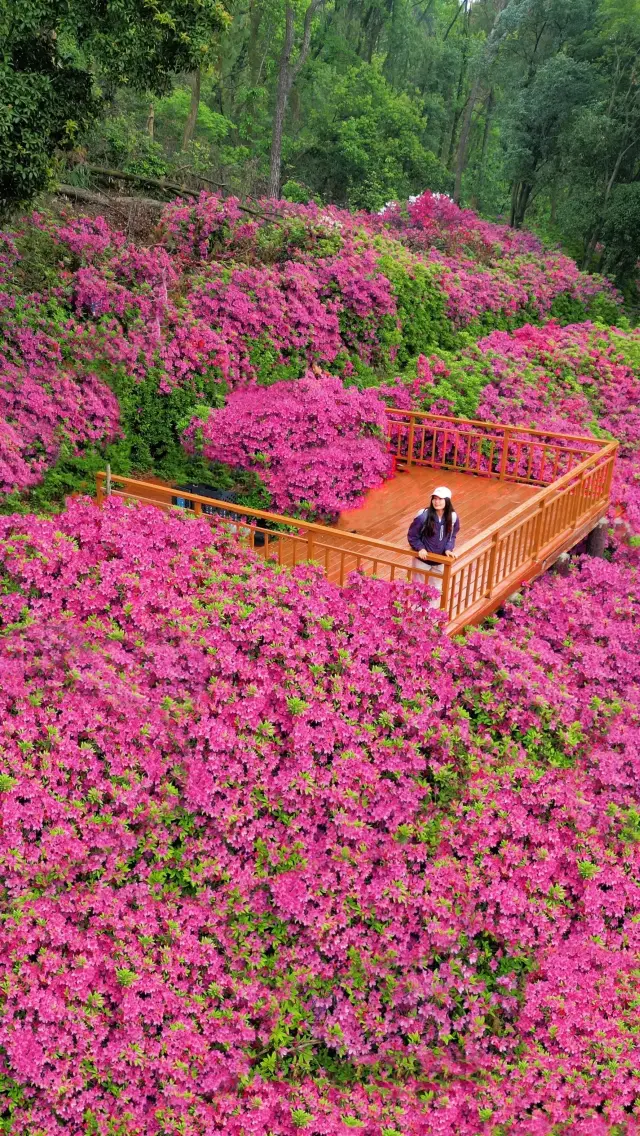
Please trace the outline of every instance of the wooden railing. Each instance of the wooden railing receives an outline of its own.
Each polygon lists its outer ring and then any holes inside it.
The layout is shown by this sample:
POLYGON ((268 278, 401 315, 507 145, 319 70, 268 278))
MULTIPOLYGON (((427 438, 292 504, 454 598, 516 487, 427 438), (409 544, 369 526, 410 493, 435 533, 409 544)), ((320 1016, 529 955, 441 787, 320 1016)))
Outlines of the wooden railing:
POLYGON ((579 542, 605 513, 609 499, 617 446, 617 442, 609 442, 551 485, 546 487, 479 535, 452 563, 442 605, 449 615, 449 629, 455 630, 492 610, 524 580, 533 578, 545 569, 561 552, 579 542))
POLYGON ((601 451, 603 443, 593 437, 566 435, 489 422, 449 417, 422 412, 388 409, 387 414, 389 447, 399 467, 424 466, 540 486, 550 485, 591 456, 601 451))
MULTIPOLYGON (((177 497, 194 516, 208 516, 208 510, 216 510, 210 520, 219 522, 264 559, 288 569, 309 561, 318 564, 329 579, 343 586, 351 572, 358 571, 390 581, 399 580, 410 581, 414 578, 435 575, 427 566, 419 572, 413 568, 414 553, 409 549, 363 535, 356 536, 335 528, 194 494, 165 485, 142 481, 112 474, 107 488, 107 473, 99 472, 96 476, 96 501, 101 504, 107 494, 127 500, 136 500, 170 510, 177 497)), ((433 561, 449 566, 449 562, 446 557, 434 556, 433 561)))
POLYGON ((125 499, 134 499, 170 509, 177 495, 195 515, 204 515, 215 508, 218 521, 269 563, 289 568, 305 562, 315 562, 330 580, 342 586, 353 570, 390 581, 435 579, 442 588, 440 606, 448 615, 447 631, 454 632, 490 613, 525 580, 537 576, 563 551, 580 541, 606 512, 618 444, 586 437, 555 435, 533 430, 424 414, 389 411, 389 435, 397 463, 424 465, 540 486, 539 492, 480 534, 452 560, 437 556, 430 557, 442 570, 416 569, 413 551, 375 538, 194 494, 166 486, 113 475, 107 488, 107 473, 97 473, 97 501, 101 504, 106 492, 125 499))

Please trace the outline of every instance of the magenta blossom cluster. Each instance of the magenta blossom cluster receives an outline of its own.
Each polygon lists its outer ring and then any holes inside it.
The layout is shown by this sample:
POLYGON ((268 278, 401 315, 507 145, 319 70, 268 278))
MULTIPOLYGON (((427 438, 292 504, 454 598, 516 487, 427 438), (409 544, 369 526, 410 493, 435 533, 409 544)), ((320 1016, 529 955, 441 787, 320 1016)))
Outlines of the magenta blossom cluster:
POLYGON ((596 296, 608 291, 613 296, 613 288, 604 286, 601 278, 588 276, 580 271, 573 260, 561 254, 548 254, 544 257, 536 256, 520 256, 491 265, 486 265, 464 256, 447 256, 432 248, 428 258, 436 267, 436 278, 446 297, 446 311, 454 326, 460 328, 498 316, 515 323, 520 313, 526 312, 533 318, 544 320, 550 317, 555 299, 559 297, 582 304, 586 311, 596 296))
POLYGON ((90 365, 83 369, 66 367, 58 341, 40 329, 18 324, 13 317, 13 304, 0 296, 0 316, 5 334, 0 345, 0 492, 9 493, 29 488, 38 483, 46 469, 55 462, 64 444, 77 454, 87 445, 111 441, 120 434, 118 401, 107 385, 92 372, 90 365))
MULTIPOLYGON (((568 258, 531 248, 520 234, 512 239, 471 221, 443 198, 432 211, 438 222, 419 227, 416 203, 410 216, 353 214, 333 208, 261 201, 249 206, 203 193, 196 202, 168 205, 152 246, 139 248, 100 217, 72 217, 57 221, 35 214, 30 223, 41 241, 48 242, 47 264, 60 257, 43 290, 27 294, 35 273, 22 241, 26 231, 4 238, 0 258, 3 294, 18 293, 20 308, 4 307, 3 326, 17 371, 37 385, 24 396, 53 425, 41 443, 35 442, 20 407, 8 408, 2 435, 6 458, 2 485, 26 490, 57 460, 63 435, 76 450, 112 439, 115 407, 107 388, 128 399, 126 421, 134 424, 132 384, 149 383, 160 396, 187 390, 193 404, 220 403, 228 391, 267 381, 300 379, 312 365, 360 382, 392 374, 398 358, 403 366, 423 350, 454 346, 464 328, 490 329, 548 317, 558 303, 584 312, 598 299, 615 311, 615 298, 606 280, 581 274, 568 258), (26 324, 35 335, 58 344, 59 358, 50 358, 46 372, 33 370, 18 333, 26 324), (89 395, 86 425, 75 397, 76 386, 89 395), (450 232, 449 243, 437 235, 450 232)), ((5 386, 11 402, 14 380, 8 376, 5 386)))
POLYGON ((512 229, 506 225, 489 222, 480 218, 473 210, 460 208, 448 195, 427 190, 407 205, 408 225, 400 212, 396 212, 395 217, 406 230, 415 229, 412 241, 435 246, 450 254, 471 251, 479 260, 487 260, 497 256, 519 256, 523 254, 533 254, 539 256, 543 253, 543 245, 534 235, 526 231, 512 229))
POLYGON ((13 1130, 52 1136, 209 1136, 217 1132, 238 1136, 330 1136, 356 1129, 368 1136, 493 1136, 498 1131, 520 1136, 632 1136, 640 1119, 640 1061, 636 1040, 640 850, 637 787, 640 745, 638 569, 632 555, 584 563, 567 579, 545 577, 500 626, 447 641, 421 589, 358 578, 339 591, 309 567, 287 575, 262 563, 206 523, 112 500, 101 510, 79 499, 56 519, 0 518, 2 574, 0 845, 4 899, 0 936, 0 1072, 13 1130))
POLYGON ((318 516, 329 516, 360 504, 367 489, 377 486, 391 473, 391 463, 385 438, 385 406, 374 392, 344 387, 337 377, 310 373, 298 382, 279 382, 267 388, 252 387, 232 393, 224 407, 211 412, 205 421, 199 416, 194 417, 184 433, 184 443, 191 451, 197 446, 210 462, 224 461, 232 466, 259 471, 279 512, 290 513, 302 509, 318 516))
POLYGON ((638 330, 626 333, 601 329, 586 323, 561 327, 552 323, 539 328, 530 326, 519 329, 511 335, 495 332, 478 342, 478 351, 486 357, 490 379, 482 394, 478 411, 479 417, 568 433, 594 433, 598 436, 616 438, 621 443, 613 489, 613 503, 622 509, 635 531, 640 531, 640 375, 631 358, 640 346, 638 330))

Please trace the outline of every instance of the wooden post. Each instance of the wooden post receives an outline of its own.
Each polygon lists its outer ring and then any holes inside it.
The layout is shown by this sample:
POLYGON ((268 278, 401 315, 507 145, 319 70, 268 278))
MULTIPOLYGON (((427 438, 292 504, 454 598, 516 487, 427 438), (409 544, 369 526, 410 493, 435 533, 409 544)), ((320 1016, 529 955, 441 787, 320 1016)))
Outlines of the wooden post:
POLYGON ((504 480, 506 472, 509 446, 512 432, 510 427, 505 426, 503 430, 503 446, 499 476, 499 480, 504 480))
POLYGON ((97 472, 96 477, 96 505, 101 506, 104 499, 104 495, 102 485, 102 481, 101 474, 97 472))
POLYGON ((615 465, 617 450, 608 458, 603 495, 605 502, 609 503, 612 481, 615 465))
POLYGON ((587 554, 595 557, 604 558, 607 543, 608 531, 608 523, 606 518, 601 518, 588 535, 587 540, 587 554))
POLYGON ((110 463, 107 463, 106 478, 106 495, 111 496, 112 489, 111 482, 111 470, 110 463))
POLYGON ((307 536, 307 560, 311 562, 314 558, 314 534, 313 530, 309 529, 307 536))
POLYGON ((492 595, 495 584, 495 580, 497 560, 499 533, 495 532, 492 538, 489 564, 488 571, 487 588, 486 590, 488 599, 492 595))
POLYGON ((407 465, 411 466, 413 462, 413 452, 415 428, 415 418, 412 413, 410 420, 408 440, 408 456, 407 465))
POLYGON ((570 573, 571 569, 571 558, 568 552, 563 552, 559 556, 554 565, 557 574, 563 577, 567 577, 570 573))
POLYGON ((440 610, 447 611, 449 606, 449 598, 451 586, 452 566, 451 561, 447 561, 443 566, 442 589, 440 606, 440 610))
POLYGON ((538 560, 538 555, 542 545, 542 541, 546 498, 543 498, 539 506, 534 535, 532 555, 534 563, 538 560))

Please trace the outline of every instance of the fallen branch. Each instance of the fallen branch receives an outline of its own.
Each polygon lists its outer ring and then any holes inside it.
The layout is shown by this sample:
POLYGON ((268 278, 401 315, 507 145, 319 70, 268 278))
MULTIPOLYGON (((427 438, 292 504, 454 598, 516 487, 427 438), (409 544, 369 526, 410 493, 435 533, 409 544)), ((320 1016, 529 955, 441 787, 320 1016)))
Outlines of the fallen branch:
POLYGON ((200 174, 195 173, 189 168, 191 167, 185 165, 185 166, 176 167, 176 172, 178 173, 186 171, 189 172, 192 177, 209 185, 219 188, 229 188, 229 183, 223 183, 207 178, 200 174))
POLYGON ((165 208, 166 202, 144 197, 108 196, 80 187, 64 184, 59 184, 53 196, 65 196, 80 202, 104 206, 120 206, 126 208, 136 205, 160 211, 165 208))
MULTIPOLYGON (((59 186, 58 191, 79 201, 95 204, 114 204, 128 206, 137 203, 153 208, 163 209, 169 203, 150 198, 109 196, 82 188, 64 184, 59 186)), ((174 192, 179 195, 188 195, 195 199, 199 195, 192 190, 159 180, 135 174, 123 173, 98 166, 84 166, 88 171, 107 177, 157 186, 169 192, 174 192)), ((283 219, 279 214, 249 207, 238 203, 237 208, 241 211, 274 224, 282 223, 283 219)))
POLYGON ((197 199, 198 193, 185 187, 164 181, 164 180, 137 174, 127 173, 100 166, 90 165, 86 165, 85 168, 91 173, 104 177, 120 180, 135 182, 140 184, 153 186, 161 189, 166 192, 181 195, 187 195, 197 199))

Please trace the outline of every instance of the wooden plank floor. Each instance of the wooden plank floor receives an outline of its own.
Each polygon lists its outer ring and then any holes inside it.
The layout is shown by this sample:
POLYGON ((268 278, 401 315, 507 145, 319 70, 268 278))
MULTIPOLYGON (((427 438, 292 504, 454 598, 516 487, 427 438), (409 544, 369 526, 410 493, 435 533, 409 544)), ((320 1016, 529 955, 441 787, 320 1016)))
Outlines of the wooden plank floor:
MULTIPOLYGON (((536 487, 501 482, 468 474, 445 472, 418 467, 413 467, 368 493, 364 503, 360 508, 343 512, 334 527, 350 535, 344 544, 335 533, 328 533, 320 540, 315 537, 312 559, 323 566, 327 578, 337 583, 350 572, 359 569, 367 574, 375 574, 382 578, 409 579, 413 556, 407 542, 407 532, 414 515, 428 504, 432 490, 439 485, 446 484, 451 490, 454 507, 460 519, 461 526, 456 548, 457 555, 478 535, 538 492, 536 487), (398 546, 401 552, 381 552, 377 564, 373 563, 371 546, 353 539, 358 535, 372 537, 398 546)), ((285 538, 269 544, 267 556, 288 567, 307 560, 306 538, 295 541, 285 538)), ((265 549, 256 549, 259 555, 265 555, 265 549)))
POLYGON ((342 513, 336 527, 351 533, 355 532, 406 547, 408 527, 418 511, 429 504, 431 492, 435 487, 445 485, 451 490, 453 505, 460 519, 460 531, 456 546, 456 553, 460 553, 468 543, 495 522, 539 492, 539 488, 461 473, 429 469, 422 467, 412 467, 368 493, 364 505, 358 509, 342 513))

